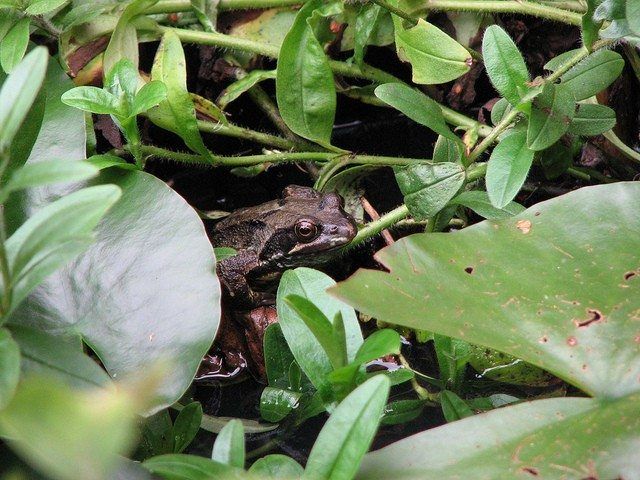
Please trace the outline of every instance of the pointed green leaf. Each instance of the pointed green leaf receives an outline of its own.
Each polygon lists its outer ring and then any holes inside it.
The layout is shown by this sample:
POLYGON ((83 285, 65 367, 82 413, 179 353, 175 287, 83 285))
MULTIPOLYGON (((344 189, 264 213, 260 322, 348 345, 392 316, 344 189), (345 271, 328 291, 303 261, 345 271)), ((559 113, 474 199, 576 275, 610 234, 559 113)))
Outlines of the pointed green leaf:
POLYGON ((139 115, 156 106, 161 102, 164 101, 167 96, 167 89, 163 82, 157 81, 151 81, 143 86, 136 94, 132 107, 131 116, 139 115))
POLYGON ((307 479, 326 478, 338 480, 347 480, 353 478, 358 469, 361 460, 371 444, 378 427, 388 395, 390 386, 389 381, 386 377, 379 375, 368 380, 347 396, 338 406, 326 422, 315 443, 310 454, 303 478, 307 479))
POLYGON ((0 412, 11 400, 15 392, 20 376, 21 360, 20 349, 18 345, 12 337, 10 332, 6 329, 0 327, 0 412))
POLYGON ((203 413, 202 407, 199 402, 191 402, 180 411, 174 422, 173 429, 173 440, 174 446, 173 451, 180 454, 191 442, 199 431, 203 413))
POLYGON ((547 148, 559 140, 569 127, 575 112, 575 101, 572 92, 564 86, 557 86, 553 84, 547 84, 540 95, 533 99, 527 133, 527 145, 531 150, 538 151, 547 148))
POLYGON ((621 73, 625 63, 623 58, 617 53, 610 50, 603 49, 595 52, 587 57, 572 68, 561 77, 562 85, 568 90, 572 92, 576 101, 584 100, 600 92, 612 83, 621 73))
POLYGON ((302 466, 290 457, 280 454, 270 454, 255 461, 249 469, 249 473, 255 475, 259 478, 263 478, 289 480, 294 480, 302 477, 304 470, 302 466))
POLYGON ((364 364, 387 355, 400 353, 400 336, 395 330, 387 329, 382 329, 376 331, 368 337, 366 339, 358 351, 354 360, 355 364, 364 364))
POLYGON ((48 54, 45 47, 37 47, 29 53, 4 82, 0 91, 0 128, 0 151, 7 149, 10 145, 14 137, 19 130, 33 103, 42 85, 47 67, 48 54))
POLYGON ((225 426, 219 433, 213 446, 211 460, 233 467, 244 468, 245 458, 245 453, 244 430, 242 424, 238 419, 234 419, 225 426))
POLYGON ((0 43, 0 64, 5 72, 10 73, 21 61, 27 49, 30 36, 29 34, 30 22, 29 18, 24 17, 14 24, 4 37, 0 43))
POLYGON ((469 208, 482 217, 488 219, 496 220, 511 217, 520 213, 526 209, 523 206, 515 202, 511 202, 501 208, 493 206, 486 191, 473 190, 463 192, 458 195, 449 202, 450 205, 461 205, 469 208))
POLYGON ((511 134, 503 139, 493 150, 489 160, 486 177, 487 192, 493 206, 503 208, 512 201, 524 183, 531 167, 535 152, 526 146, 527 134, 523 130, 511 134))
POLYGON ((617 120, 615 111, 607 106, 594 104, 578 104, 576 113, 569 127, 568 132, 575 135, 588 136, 593 136, 601 134, 611 129, 615 126, 617 120))
POLYGON ((447 138, 454 142, 460 143, 460 139, 450 130, 445 121, 440 107, 436 102, 422 93, 404 84, 398 83, 389 83, 378 86, 375 90, 375 95, 384 102, 401 112, 411 119, 422 125, 447 138))
POLYGON ((496 25, 491 25, 485 31, 482 46, 482 52, 487 73, 496 90, 514 106, 520 104, 522 93, 526 90, 529 79, 529 73, 523 58, 514 42, 502 28, 496 25))
POLYGON ((151 75, 152 80, 162 81, 167 87, 167 99, 156 108, 149 111, 148 114, 151 121, 166 129, 179 135, 190 149, 211 161, 211 155, 203 141, 198 128, 195 106, 187 90, 186 69, 186 61, 180 40, 175 33, 169 31, 164 34, 154 60, 151 75))
POLYGON ((69 0, 32 0, 29 6, 25 10, 27 14, 32 15, 41 15, 46 14, 62 7, 71 1, 69 0))
POLYGON ((336 94, 332 71, 325 53, 308 22, 316 9, 322 5, 322 0, 313 0, 305 3, 298 13, 292 26, 282 44, 277 64, 276 93, 277 101, 281 116, 289 128, 298 135, 324 146, 330 146, 336 106, 336 94))
POLYGON ((62 102, 68 105, 79 109, 85 111, 98 114, 116 115, 117 116, 122 114, 117 98, 105 89, 91 86, 76 87, 64 93, 61 98, 62 102))

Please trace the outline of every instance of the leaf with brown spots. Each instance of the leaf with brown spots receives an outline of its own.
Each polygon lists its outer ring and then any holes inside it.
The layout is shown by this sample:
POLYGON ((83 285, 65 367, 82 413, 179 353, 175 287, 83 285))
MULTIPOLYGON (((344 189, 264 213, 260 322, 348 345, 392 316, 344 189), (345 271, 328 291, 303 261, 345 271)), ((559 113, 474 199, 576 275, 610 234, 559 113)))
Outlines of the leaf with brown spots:
POLYGON ((640 242, 640 182, 587 187, 539 204, 516 216, 498 221, 486 221, 454 233, 428 233, 409 236, 378 252, 376 258, 389 272, 362 270, 330 290, 360 311, 383 321, 462 339, 511 354, 550 372, 593 396, 613 398, 640 391, 640 348, 635 340, 640 330, 640 282, 628 273, 637 271, 640 242))

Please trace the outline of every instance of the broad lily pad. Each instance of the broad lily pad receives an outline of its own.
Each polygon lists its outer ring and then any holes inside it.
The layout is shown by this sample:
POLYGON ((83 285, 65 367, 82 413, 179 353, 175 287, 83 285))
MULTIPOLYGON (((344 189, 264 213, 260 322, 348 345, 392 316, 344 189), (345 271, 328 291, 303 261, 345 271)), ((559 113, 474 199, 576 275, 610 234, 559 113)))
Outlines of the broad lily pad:
POLYGON ((375 257, 389 272, 362 270, 330 291, 363 312, 385 321, 454 337, 509 353, 545 369, 594 396, 613 398, 640 391, 640 263, 638 253, 640 245, 640 183, 617 183, 581 189, 536 205, 516 216, 499 221, 485 221, 459 232, 412 235, 379 252, 375 257))
POLYGON ((183 199, 161 181, 146 173, 113 168, 102 173, 96 182, 117 184, 124 194, 97 228, 97 240, 88 252, 51 277, 29 297, 10 319, 11 323, 29 326, 60 335, 79 335, 97 353, 112 378, 143 376, 159 362, 173 362, 171 372, 163 378, 153 408, 159 409, 175 402, 190 384, 201 359, 213 340, 219 319, 220 288, 216 277, 213 251, 197 214, 183 199))

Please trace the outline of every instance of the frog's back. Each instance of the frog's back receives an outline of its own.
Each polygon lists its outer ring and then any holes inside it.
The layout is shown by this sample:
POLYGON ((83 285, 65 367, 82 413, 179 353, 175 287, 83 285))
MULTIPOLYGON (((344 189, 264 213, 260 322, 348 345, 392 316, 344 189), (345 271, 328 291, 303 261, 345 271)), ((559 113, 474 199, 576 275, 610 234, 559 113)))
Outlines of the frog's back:
POLYGON ((259 247, 268 235, 269 225, 261 219, 266 212, 274 211, 280 208, 279 201, 275 200, 258 206, 243 208, 235 211, 215 225, 212 231, 212 236, 211 240, 214 247, 229 247, 239 250, 254 248, 259 249, 259 247))

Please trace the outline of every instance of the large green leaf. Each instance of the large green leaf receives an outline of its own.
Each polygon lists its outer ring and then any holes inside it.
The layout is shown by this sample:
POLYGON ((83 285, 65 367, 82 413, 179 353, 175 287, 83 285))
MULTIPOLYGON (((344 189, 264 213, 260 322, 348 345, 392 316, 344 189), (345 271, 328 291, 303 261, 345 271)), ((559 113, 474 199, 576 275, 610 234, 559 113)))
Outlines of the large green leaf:
POLYGON ((448 479, 471 478, 475 480, 527 478, 571 479, 602 478, 636 478, 640 469, 640 457, 636 454, 640 439, 640 395, 634 394, 613 402, 582 398, 547 399, 503 408, 414 435, 365 456, 357 479, 448 479))
POLYGON ((218 325, 220 288, 216 278, 212 249, 200 220, 195 212, 185 201, 158 179, 143 172, 109 169, 101 174, 96 182, 116 184, 122 188, 123 196, 97 228, 97 240, 90 250, 66 268, 56 273, 31 295, 22 308, 15 312, 10 322, 30 326, 58 334, 79 334, 95 351, 113 378, 145 375, 149 368, 161 361, 176 361, 175 367, 162 379, 159 396, 153 406, 158 409, 176 401, 188 387, 203 355, 210 346, 218 325))
POLYGON ((596 94, 611 84, 621 73, 625 63, 623 57, 614 51, 602 49, 595 52, 587 57, 568 71, 561 77, 562 85, 572 92, 576 101, 584 100, 596 94))
POLYGON ((495 222, 486 221, 452 234, 417 234, 403 239, 377 253, 376 258, 390 273, 362 270, 330 291, 358 309, 383 321, 452 336, 512 354, 553 373, 590 394, 605 397, 618 397, 640 390, 640 364, 638 319, 640 315, 640 269, 638 263, 640 224, 640 183, 618 183, 609 185, 584 188, 534 206, 514 217, 495 222))
POLYGON ((276 94, 278 106, 283 119, 289 128, 298 135, 326 146, 330 145, 336 106, 336 95, 333 76, 327 57, 321 45, 315 37, 313 29, 309 23, 315 10, 323 4, 320 0, 313 0, 306 3, 299 12, 289 32, 283 41, 277 63, 276 94))

